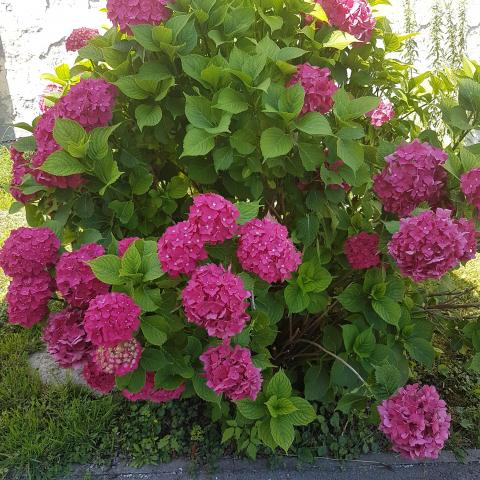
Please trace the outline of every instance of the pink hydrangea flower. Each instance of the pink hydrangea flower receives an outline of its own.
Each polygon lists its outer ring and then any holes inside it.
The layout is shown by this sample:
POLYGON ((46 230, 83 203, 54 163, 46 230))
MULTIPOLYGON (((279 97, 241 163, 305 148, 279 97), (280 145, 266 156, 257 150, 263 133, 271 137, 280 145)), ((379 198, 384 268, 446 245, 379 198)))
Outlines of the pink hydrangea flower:
POLYGON ((369 4, 366 0, 315 0, 322 6, 326 13, 331 24, 340 30, 349 33, 361 42, 366 42, 370 41, 376 22, 373 16, 371 8, 369 4))
POLYGON ((199 238, 206 243, 216 244, 232 238, 237 233, 237 226, 236 222, 240 214, 236 206, 220 195, 211 193, 196 195, 193 200, 193 204, 190 209, 188 220, 191 224, 195 225, 199 238))
POLYGON ((93 358, 100 369, 106 373, 112 374, 118 376, 122 376, 134 371, 137 369, 141 358, 142 350, 142 345, 135 338, 131 338, 130 340, 122 342, 117 345, 108 347, 99 346, 93 354, 93 358))
POLYGON ((182 293, 183 305, 188 321, 205 328, 210 336, 225 339, 233 336, 241 332, 250 316, 245 312, 248 306, 247 300, 251 294, 245 290, 242 279, 224 268, 214 264, 208 264, 197 269, 188 282, 182 293))
POLYGON ((5 274, 14 277, 23 277, 32 276, 54 265, 57 261, 60 242, 54 232, 48 228, 44 227, 21 227, 11 231, 10 235, 0 250, 0 267, 4 270, 5 274))
POLYGON ((349 238, 345 241, 344 248, 344 252, 350 265, 354 269, 368 269, 374 267, 379 266, 381 261, 379 253, 379 245, 380 237, 374 233, 370 234, 366 232, 362 232, 349 238))
POLYGON ((91 268, 87 262, 105 254, 105 250, 101 245, 93 244, 84 244, 76 251, 63 253, 56 267, 56 274, 57 288, 67 302, 72 306, 81 308, 85 308, 93 298, 100 294, 108 292, 110 287, 96 278, 91 268))
POLYGON ((475 228, 475 224, 473 220, 468 220, 464 218, 455 221, 460 231, 463 235, 466 241, 466 246, 464 255, 460 259, 461 262, 465 262, 475 258, 477 251, 477 238, 479 235, 475 228))
POLYGON ((88 386, 94 390, 103 394, 108 394, 114 389, 115 385, 115 376, 111 374, 106 373, 101 370, 91 357, 88 362, 84 366, 82 372, 82 376, 88 386))
POLYGON ((395 112, 393 104, 387 99, 382 99, 378 107, 371 111, 366 114, 371 119, 371 123, 373 126, 380 127, 391 120, 395 116, 395 112))
POLYGON ((10 155, 12 162, 12 179, 11 183, 10 190, 11 195, 15 198, 15 200, 21 203, 27 203, 35 198, 35 194, 27 195, 23 193, 19 187, 23 181, 23 177, 30 172, 30 168, 27 161, 22 153, 17 151, 12 147, 10 150, 10 155))
POLYGON ((277 222, 266 219, 253 219, 240 227, 240 237, 237 252, 237 256, 243 269, 256 274, 263 280, 270 283, 281 282, 290 278, 292 273, 297 269, 301 262, 301 254, 298 252, 293 243, 288 237, 288 230, 277 222))
POLYGON ((66 96, 62 97, 60 104, 60 108, 62 118, 69 118, 79 123, 88 131, 98 127, 105 126, 111 121, 113 114, 113 109, 118 92, 117 87, 110 83, 102 79, 92 78, 84 78, 78 83, 72 86, 66 96))
POLYGON ((334 103, 332 96, 337 91, 338 87, 334 81, 330 78, 331 72, 328 68, 320 68, 306 63, 297 66, 297 71, 288 82, 287 86, 291 86, 295 84, 300 83, 305 92, 305 98, 303 107, 301 113, 314 112, 326 113, 330 111, 334 103))
POLYGON ((130 245, 141 238, 138 237, 128 237, 123 239, 118 242, 118 254, 120 257, 124 257, 123 256, 130 246, 130 245))
POLYGON ((10 323, 21 325, 27 328, 30 328, 44 319, 48 312, 48 303, 52 296, 53 292, 53 282, 48 272, 44 271, 27 277, 17 277, 12 280, 9 286, 6 298, 8 306, 7 311, 10 323))
POLYGON ((480 168, 474 168, 468 172, 464 173, 461 177, 460 181, 461 189, 469 203, 474 206, 480 211, 480 168))
POLYGON ((159 24, 169 19, 171 15, 171 11, 166 7, 170 0, 107 0, 107 16, 114 25, 119 25, 120 29, 123 33, 132 34, 131 30, 129 26, 140 24, 159 24))
POLYGON ((449 436, 451 418, 447 411, 446 403, 440 398, 435 386, 412 384, 399 389, 396 394, 382 403, 378 408, 381 420, 379 428, 388 438, 392 442, 394 451, 399 453, 404 457, 413 459, 436 458, 449 436))
POLYGON ((147 372, 145 385, 139 393, 132 393, 125 389, 121 392, 124 397, 133 402, 142 400, 160 404, 175 400, 180 398, 185 390, 185 385, 183 384, 173 390, 159 389, 155 389, 155 376, 154 372, 147 372))
POLYGON ((255 400, 261 388, 262 381, 261 370, 255 367, 251 359, 251 351, 236 344, 234 348, 225 343, 215 347, 211 347, 199 357, 203 364, 207 380, 207 386, 213 390, 217 395, 224 394, 228 398, 234 401, 249 398, 255 400))
POLYGON ((77 368, 84 364, 88 359, 91 351, 91 345, 86 338, 86 333, 83 326, 83 311, 69 307, 59 312, 50 314, 48 323, 43 332, 43 339, 47 346, 47 351, 62 368, 77 368))
POLYGON ((199 261, 206 259, 208 255, 204 248, 204 242, 198 237, 196 226, 186 220, 169 227, 168 227, 158 242, 158 255, 163 271, 167 272, 170 276, 175 277, 182 273, 189 275, 193 273, 199 261))
POLYGON ((462 259, 469 256, 472 246, 471 239, 464 225, 460 226, 451 216, 450 210, 438 209, 434 211, 424 211, 417 216, 400 220, 400 229, 393 236, 388 245, 388 251, 394 259, 403 275, 411 278, 416 282, 428 279, 437 279, 459 264, 462 259))
POLYGON ((405 143, 399 146, 393 154, 386 157, 387 165, 382 172, 375 176, 373 190, 382 202, 385 211, 395 213, 401 216, 409 215, 421 202, 428 202, 432 206, 437 206, 441 200, 448 173, 442 166, 449 157, 445 152, 427 143, 422 143, 415 139, 412 143, 405 143))
POLYGON ((77 188, 85 182, 80 175, 73 175, 62 177, 45 173, 39 169, 50 155, 60 148, 52 136, 56 118, 67 118, 77 122, 88 131, 94 128, 104 126, 112 119, 114 103, 118 92, 116 87, 102 79, 87 78, 72 86, 67 94, 63 97, 51 108, 46 111, 35 127, 34 134, 38 148, 32 158, 32 165, 35 169, 32 173, 37 182, 43 185, 60 188, 77 188))
POLYGON ((39 107, 42 114, 46 112, 50 108, 53 106, 52 102, 44 97, 51 96, 56 96, 64 90, 60 85, 54 84, 48 84, 45 88, 42 94, 39 99, 39 107))
POLYGON ((56 105, 48 109, 42 116, 35 127, 34 132, 34 136, 36 140, 37 149, 32 157, 31 162, 33 167, 31 174, 38 183, 49 187, 64 188, 77 188, 84 183, 81 175, 58 176, 47 173, 39 169, 48 157, 60 148, 52 136, 56 118, 60 117, 61 107, 59 106, 60 100, 56 105))
POLYGON ((130 340, 133 334, 140 325, 140 318, 141 310, 128 295, 121 293, 114 292, 106 294, 100 295, 91 300, 85 314, 84 326, 87 333, 87 337, 94 345, 108 347, 117 345, 118 343, 130 340))
POLYGON ((66 52, 75 52, 82 48, 86 46, 91 39, 99 36, 98 30, 85 27, 81 27, 73 30, 66 40, 66 52))

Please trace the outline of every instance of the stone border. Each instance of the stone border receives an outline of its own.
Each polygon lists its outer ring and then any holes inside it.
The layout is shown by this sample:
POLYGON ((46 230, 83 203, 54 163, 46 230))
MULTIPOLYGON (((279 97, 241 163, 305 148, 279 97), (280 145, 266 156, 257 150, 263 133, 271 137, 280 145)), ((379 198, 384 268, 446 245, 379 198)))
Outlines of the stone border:
POLYGON ((459 463, 451 452, 443 452, 439 459, 434 461, 409 461, 393 454, 371 454, 352 461, 342 461, 330 459, 319 459, 312 465, 300 465, 295 458, 287 457, 281 460, 272 468, 266 460, 251 462, 247 460, 227 459, 220 460, 216 465, 216 470, 212 472, 202 470, 192 473, 192 465, 186 460, 177 460, 167 464, 151 465, 136 469, 121 462, 114 462, 111 466, 103 467, 88 465, 75 467, 70 474, 63 476, 61 480, 158 480, 187 479, 244 480, 364 480, 478 480, 480 476, 480 450, 470 450, 465 463, 459 463))

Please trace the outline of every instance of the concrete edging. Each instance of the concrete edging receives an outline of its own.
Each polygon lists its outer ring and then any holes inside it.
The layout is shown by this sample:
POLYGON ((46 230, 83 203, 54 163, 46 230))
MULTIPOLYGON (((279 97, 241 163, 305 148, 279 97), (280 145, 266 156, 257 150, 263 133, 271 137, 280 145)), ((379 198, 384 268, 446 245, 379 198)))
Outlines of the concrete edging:
POLYGON ((76 467, 61 480, 163 480, 182 479, 249 480, 294 480, 298 479, 307 480, 321 479, 332 480, 480 480, 480 450, 470 450, 465 463, 459 463, 451 452, 443 452, 438 460, 430 461, 410 461, 393 454, 371 454, 352 461, 342 461, 331 459, 319 459, 312 465, 300 465, 296 458, 286 457, 273 467, 265 460, 252 461, 229 458, 218 461, 214 473, 203 470, 191 473, 191 463, 185 460, 176 460, 168 464, 150 465, 138 469, 128 466, 122 462, 115 462, 109 467, 98 467, 89 465, 76 467))

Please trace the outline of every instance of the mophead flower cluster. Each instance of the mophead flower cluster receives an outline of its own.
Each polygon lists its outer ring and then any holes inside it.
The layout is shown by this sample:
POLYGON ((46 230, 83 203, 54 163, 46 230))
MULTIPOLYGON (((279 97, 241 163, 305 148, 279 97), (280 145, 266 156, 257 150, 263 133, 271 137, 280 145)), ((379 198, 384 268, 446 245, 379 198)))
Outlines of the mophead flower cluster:
POLYGON ((392 442, 393 450, 399 453, 404 457, 414 459, 421 459, 426 458, 433 459, 437 458, 439 453, 449 436, 451 418, 447 411, 445 402, 441 400, 435 386, 412 384, 399 389, 396 394, 382 403, 378 408, 381 420, 380 429, 392 442))

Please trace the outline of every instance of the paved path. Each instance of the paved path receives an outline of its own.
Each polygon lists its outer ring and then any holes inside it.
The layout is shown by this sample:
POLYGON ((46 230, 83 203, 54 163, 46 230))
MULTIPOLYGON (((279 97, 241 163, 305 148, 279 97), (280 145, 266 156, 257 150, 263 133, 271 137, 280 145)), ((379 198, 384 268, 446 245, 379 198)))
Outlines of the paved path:
POLYGON ((244 460, 222 460, 214 473, 198 472, 194 475, 191 474, 188 462, 178 460, 169 464, 150 466, 136 469, 120 464, 102 468, 83 466, 76 469, 61 480, 184 480, 189 479, 208 480, 364 480, 480 480, 480 451, 471 451, 465 464, 458 463, 452 454, 444 453, 438 461, 418 462, 411 462, 389 454, 369 455, 355 461, 342 462, 334 460, 318 460, 315 465, 300 467, 295 459, 287 459, 273 469, 264 461, 251 462, 244 460))

